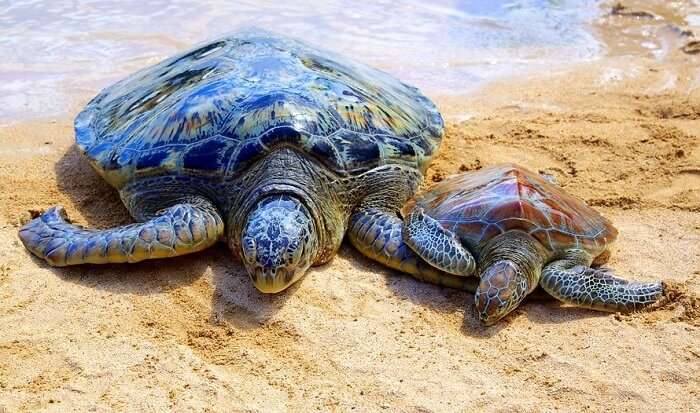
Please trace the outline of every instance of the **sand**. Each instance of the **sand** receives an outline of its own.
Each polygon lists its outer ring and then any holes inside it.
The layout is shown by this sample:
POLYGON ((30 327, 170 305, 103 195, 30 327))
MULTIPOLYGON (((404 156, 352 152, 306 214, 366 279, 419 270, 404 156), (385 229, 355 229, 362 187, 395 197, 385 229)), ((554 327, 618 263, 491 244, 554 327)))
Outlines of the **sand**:
MULTIPOLYGON (((75 150, 71 118, 25 122, 0 127, 0 395, 0 411, 313 411, 692 411, 700 406, 700 70, 700 57, 673 46, 663 58, 642 53, 617 54, 565 70, 496 82, 467 97, 435 97, 447 122, 444 145, 426 177, 426 186, 451 174, 502 162, 516 162, 553 175, 564 188, 602 211, 621 231, 609 265, 625 276, 641 280, 664 279, 670 292, 653 310, 632 314, 612 314, 569 308, 551 300, 529 300, 496 326, 485 329, 476 318, 471 294, 422 283, 367 260, 345 243, 332 263, 311 270, 303 280, 283 294, 268 296, 258 293, 223 244, 192 256, 130 265, 84 266, 54 270, 25 251, 16 235, 20 225, 34 214, 54 204, 62 204, 76 223, 103 228, 132 221, 112 188, 105 184, 75 150)), ((602 31, 620 22, 607 18, 598 23, 602 31)))

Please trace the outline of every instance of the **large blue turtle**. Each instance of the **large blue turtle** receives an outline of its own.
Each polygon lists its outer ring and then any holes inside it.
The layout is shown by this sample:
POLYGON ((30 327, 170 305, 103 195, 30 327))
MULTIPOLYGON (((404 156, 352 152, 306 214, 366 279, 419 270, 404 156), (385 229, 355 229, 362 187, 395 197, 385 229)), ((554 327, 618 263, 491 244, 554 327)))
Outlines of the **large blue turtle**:
MULTIPOLYGON (((130 262, 176 256, 202 250, 224 239, 234 254, 241 259, 258 290, 277 293, 299 279, 310 266, 325 263, 335 254, 349 225, 359 234, 359 229, 384 228, 387 222, 398 222, 397 212, 417 188, 425 168, 439 146, 444 124, 434 105, 417 90, 380 71, 284 37, 257 31, 247 31, 206 43, 132 75, 99 93, 75 119, 77 144, 100 175, 118 190, 126 207, 139 223, 103 230, 87 229, 68 223, 64 210, 55 206, 20 229, 20 239, 31 252, 55 266, 130 262)), ((393 253, 372 239, 356 235, 357 242, 382 254, 393 253)))

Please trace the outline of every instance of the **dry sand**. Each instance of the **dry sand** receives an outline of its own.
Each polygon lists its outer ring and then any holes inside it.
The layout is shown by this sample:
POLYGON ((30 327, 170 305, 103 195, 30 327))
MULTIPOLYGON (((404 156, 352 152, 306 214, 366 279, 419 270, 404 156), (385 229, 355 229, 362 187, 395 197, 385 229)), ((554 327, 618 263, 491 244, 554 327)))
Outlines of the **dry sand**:
POLYGON ((475 317, 472 295, 419 282, 367 260, 345 243, 331 264, 314 269, 290 291, 272 297, 259 294, 223 245, 191 256, 131 265, 85 266, 54 270, 28 254, 17 239, 18 227, 34 212, 62 203, 76 223, 103 228, 131 221, 115 193, 75 150, 71 119, 22 123, 0 129, 0 411, 191 411, 518 411, 693 411, 700 404, 700 188, 700 57, 672 48, 663 59, 642 54, 610 57, 562 72, 492 84, 470 97, 437 99, 448 123, 442 151, 426 177, 426 185, 453 173, 501 162, 515 162, 553 174, 564 188, 595 206, 615 223, 621 234, 609 264, 621 274, 642 280, 665 279, 672 293, 654 310, 628 315, 615 315, 565 307, 556 302, 530 300, 493 328, 483 328, 475 317))

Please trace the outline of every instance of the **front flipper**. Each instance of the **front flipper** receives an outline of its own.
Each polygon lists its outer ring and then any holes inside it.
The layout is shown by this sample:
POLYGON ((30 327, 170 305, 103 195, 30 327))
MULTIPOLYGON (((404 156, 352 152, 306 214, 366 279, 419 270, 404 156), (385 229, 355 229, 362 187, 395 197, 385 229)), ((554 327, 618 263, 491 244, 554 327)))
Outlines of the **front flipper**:
POLYGON ((59 206, 51 208, 22 227, 19 232, 19 237, 27 249, 53 266, 64 266, 88 263, 94 264, 136 262, 148 259, 171 257, 203 250, 220 240, 224 232, 224 224, 218 212, 207 200, 202 202, 175 205, 161 211, 148 221, 105 230, 88 229, 68 223, 65 210, 59 206))
POLYGON ((475 261, 470 252, 464 247, 459 239, 450 231, 442 227, 439 222, 425 214, 422 208, 415 207, 406 218, 404 237, 405 242, 422 258, 430 264, 444 271, 454 275, 467 276, 472 275, 475 269, 475 261))
POLYGON ((457 276, 443 272, 425 262, 407 245, 402 236, 403 228, 403 222, 397 215, 377 208, 370 208, 356 212, 351 217, 347 234, 351 244, 364 255, 389 267, 412 275, 416 278, 423 281, 467 291, 473 293, 476 289, 478 281, 477 277, 469 277, 457 276))
POLYGON ((547 264, 543 269, 540 284, 544 290, 556 298, 566 303, 580 307, 604 311, 631 311, 653 303, 659 299, 663 292, 663 284, 659 282, 643 283, 630 281, 615 276, 609 268, 596 269, 588 267, 590 260, 583 252, 571 252, 564 258, 547 264))

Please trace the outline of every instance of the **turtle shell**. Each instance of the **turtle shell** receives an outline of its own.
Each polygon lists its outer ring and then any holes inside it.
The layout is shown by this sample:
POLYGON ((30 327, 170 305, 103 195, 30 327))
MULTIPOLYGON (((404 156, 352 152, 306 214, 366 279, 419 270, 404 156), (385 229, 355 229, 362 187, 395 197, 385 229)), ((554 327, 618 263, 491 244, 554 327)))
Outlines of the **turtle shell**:
POLYGON ((456 233, 464 243, 476 252, 485 241, 508 230, 521 230, 530 234, 541 242, 543 246, 552 252, 558 252, 573 247, 582 248, 595 257, 605 250, 616 239, 617 233, 611 222, 581 200, 567 193, 559 187, 545 180, 535 173, 516 165, 499 165, 476 171, 452 176, 417 196, 405 206, 404 213, 415 206, 423 208, 426 214, 440 222, 443 227, 456 233))
POLYGON ((378 70, 308 46, 295 40, 259 31, 246 31, 203 44, 134 74, 104 90, 88 104, 75 121, 77 143, 105 179, 117 188, 136 178, 153 175, 203 176, 213 180, 234 180, 249 166, 280 146, 291 147, 316 159, 332 171, 342 176, 355 175, 384 164, 404 164, 423 171, 438 148, 442 136, 443 122, 434 105, 415 88, 405 84, 378 70))

